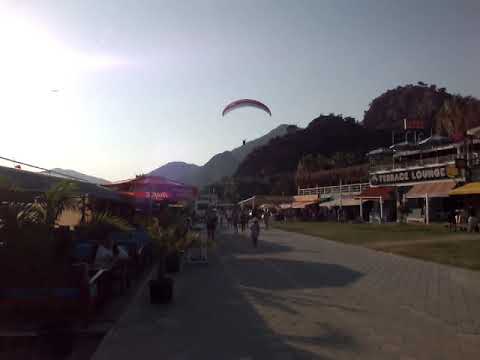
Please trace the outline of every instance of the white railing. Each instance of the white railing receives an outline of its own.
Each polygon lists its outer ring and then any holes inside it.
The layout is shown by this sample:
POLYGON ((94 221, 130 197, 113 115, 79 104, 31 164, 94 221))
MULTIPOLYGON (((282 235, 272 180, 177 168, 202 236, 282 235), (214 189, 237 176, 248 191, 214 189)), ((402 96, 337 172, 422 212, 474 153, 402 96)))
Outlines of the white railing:
POLYGON ((411 160, 406 159, 401 161, 397 159, 393 162, 377 163, 370 166, 370 172, 383 171, 393 170, 398 169, 407 169, 412 167, 416 167, 428 165, 439 165, 446 164, 454 162, 458 155, 451 154, 437 157, 421 159, 411 160))
POLYGON ((308 188, 298 188, 298 195, 332 195, 341 194, 350 195, 359 194, 371 185, 368 183, 358 183, 354 184, 350 184, 335 186, 318 187, 308 188))

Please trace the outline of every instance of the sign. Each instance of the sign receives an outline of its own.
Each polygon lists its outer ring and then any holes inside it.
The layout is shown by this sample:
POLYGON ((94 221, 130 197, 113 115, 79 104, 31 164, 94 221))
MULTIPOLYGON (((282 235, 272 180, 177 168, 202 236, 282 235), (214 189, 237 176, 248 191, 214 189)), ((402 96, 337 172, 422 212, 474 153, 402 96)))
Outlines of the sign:
POLYGON ((421 130, 425 128, 423 120, 413 119, 409 119, 405 118, 404 121, 404 129, 407 130, 421 130))
POLYGON ((370 174, 370 183, 372 186, 381 185, 393 185, 405 183, 425 182, 459 177, 459 172, 455 165, 442 165, 442 166, 418 168, 414 169, 399 171, 394 171, 378 174, 370 174))

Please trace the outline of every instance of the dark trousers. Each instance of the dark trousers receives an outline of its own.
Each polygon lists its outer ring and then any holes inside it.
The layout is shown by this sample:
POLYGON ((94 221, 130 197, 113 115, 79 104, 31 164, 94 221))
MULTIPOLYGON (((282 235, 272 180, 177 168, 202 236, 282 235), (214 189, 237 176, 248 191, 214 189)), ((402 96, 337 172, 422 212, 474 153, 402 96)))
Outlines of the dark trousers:
POLYGON ((215 231, 215 227, 209 227, 211 226, 207 227, 207 235, 208 239, 213 241, 214 239, 215 231))

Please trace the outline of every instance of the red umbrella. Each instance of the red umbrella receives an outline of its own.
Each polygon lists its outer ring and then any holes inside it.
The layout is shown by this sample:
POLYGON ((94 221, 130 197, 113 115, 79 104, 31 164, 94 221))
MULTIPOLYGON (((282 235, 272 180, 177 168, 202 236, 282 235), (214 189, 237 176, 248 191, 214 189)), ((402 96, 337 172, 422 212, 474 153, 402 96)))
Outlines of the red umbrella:
POLYGON ((146 176, 141 176, 131 179, 105 185, 113 189, 131 196, 136 200, 152 200, 157 202, 166 201, 170 202, 187 201, 192 201, 198 196, 198 188, 158 176, 146 176))

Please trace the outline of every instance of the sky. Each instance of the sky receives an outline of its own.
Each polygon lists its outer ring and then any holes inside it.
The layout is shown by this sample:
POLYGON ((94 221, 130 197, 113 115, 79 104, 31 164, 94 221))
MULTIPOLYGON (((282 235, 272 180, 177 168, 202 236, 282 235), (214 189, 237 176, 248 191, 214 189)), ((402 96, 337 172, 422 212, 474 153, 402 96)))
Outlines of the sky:
POLYGON ((480 97, 480 1, 310 0, 139 0, 131 1, 109 0, 50 0, 20 1, 0 0, 0 120, 1 128, 0 155, 47 168, 67 168, 112 180, 119 180, 150 171, 170 161, 183 161, 203 165, 214 154, 240 146, 243 139, 254 139, 285 123, 304 126, 321 113, 340 113, 361 120, 371 101, 386 90, 400 85, 422 81, 444 87, 450 92, 480 97), (228 102, 243 98, 259 99, 271 108, 271 117, 257 109, 243 108, 222 117, 220 112, 228 102))

